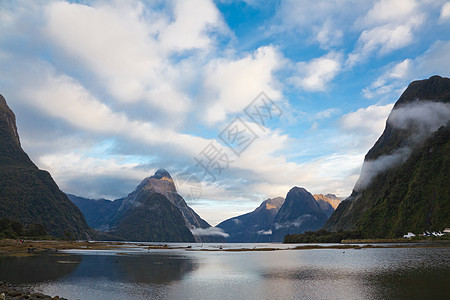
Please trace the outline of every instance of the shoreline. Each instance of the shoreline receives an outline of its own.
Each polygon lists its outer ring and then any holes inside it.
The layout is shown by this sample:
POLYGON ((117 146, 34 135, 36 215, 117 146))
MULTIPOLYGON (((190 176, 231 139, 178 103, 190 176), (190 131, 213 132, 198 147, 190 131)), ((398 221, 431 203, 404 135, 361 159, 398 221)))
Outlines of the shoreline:
POLYGON ((295 244, 288 248, 280 248, 267 246, 259 248, 229 248, 221 246, 223 245, 233 245, 225 243, 223 244, 218 243, 219 247, 217 249, 205 248, 192 248, 192 246, 181 246, 162 244, 154 245, 150 245, 139 242, 83 241, 60 241, 56 240, 36 241, 27 240, 22 243, 16 240, 0 240, 0 256, 6 256, 23 257, 46 253, 59 253, 65 250, 85 250, 89 251, 138 249, 143 250, 174 250, 178 249, 188 251, 213 251, 236 252, 263 251, 300 250, 327 249, 352 249, 389 248, 421 248, 438 247, 450 248, 450 241, 446 240, 442 241, 406 241, 402 242, 387 240, 346 240, 339 244, 314 243, 297 245, 295 244))

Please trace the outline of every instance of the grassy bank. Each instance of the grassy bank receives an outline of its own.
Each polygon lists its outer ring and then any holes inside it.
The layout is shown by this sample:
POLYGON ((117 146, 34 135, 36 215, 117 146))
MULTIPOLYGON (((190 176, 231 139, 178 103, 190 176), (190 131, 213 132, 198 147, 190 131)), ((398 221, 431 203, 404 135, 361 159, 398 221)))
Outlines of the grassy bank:
POLYGON ((101 242, 75 241, 49 240, 38 241, 32 240, 25 240, 24 242, 20 242, 20 240, 4 239, 0 241, 0 255, 21 256, 28 256, 40 253, 48 253, 57 252, 61 250, 75 249, 96 250, 102 250, 117 249, 123 246, 125 244, 118 242, 111 242, 107 243, 101 242))

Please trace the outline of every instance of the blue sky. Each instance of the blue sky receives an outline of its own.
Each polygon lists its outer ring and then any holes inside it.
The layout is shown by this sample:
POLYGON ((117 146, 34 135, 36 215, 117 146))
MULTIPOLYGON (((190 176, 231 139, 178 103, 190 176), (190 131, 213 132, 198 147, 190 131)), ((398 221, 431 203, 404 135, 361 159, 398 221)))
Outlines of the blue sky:
POLYGON ((124 196, 159 168, 166 168, 176 180, 181 194, 198 213, 213 225, 227 218, 252 210, 264 199, 285 195, 294 185, 304 187, 313 193, 333 193, 343 197, 348 196, 359 175, 364 155, 380 135, 393 104, 411 81, 426 78, 436 74, 448 77, 450 72, 450 2, 437 0, 329 1, 215 1, 206 0, 178 1, 29 1, 0 1, 0 90, 16 114, 23 147, 38 166, 49 171, 62 190, 85 197, 114 199, 124 196), (245 114, 245 110, 262 92, 269 98, 264 101, 280 110, 261 127, 245 114), (244 128, 255 137, 238 155, 223 141, 221 133, 234 124, 240 132, 244 128), (198 161, 207 166, 208 151, 216 151, 206 175, 198 161), (201 197, 191 197, 192 187, 201 189, 201 197), (239 116, 241 123, 233 123, 239 116))

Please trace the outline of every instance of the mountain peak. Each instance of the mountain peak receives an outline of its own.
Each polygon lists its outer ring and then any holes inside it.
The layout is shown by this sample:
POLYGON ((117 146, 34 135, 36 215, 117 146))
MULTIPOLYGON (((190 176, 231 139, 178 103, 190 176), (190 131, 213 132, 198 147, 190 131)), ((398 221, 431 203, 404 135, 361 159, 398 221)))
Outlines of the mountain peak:
POLYGON ((173 180, 169 173, 164 169, 158 169, 155 174, 149 177, 145 178, 137 188, 137 190, 143 190, 153 192, 157 192, 162 194, 169 198, 173 202, 173 194, 177 193, 175 185, 173 180))
POLYGON ((305 193, 309 193, 306 189, 302 187, 295 186, 288 192, 305 193))
POLYGON ((422 100, 433 101, 437 101, 447 103, 450 101, 450 92, 448 88, 450 83, 450 79, 446 77, 436 75, 429 78, 430 79, 419 80, 411 82, 407 88, 402 94, 396 103, 395 102, 394 108, 397 108, 406 104, 422 100))
POLYGON ((159 179, 163 179, 165 177, 169 179, 173 179, 172 178, 167 170, 166 170, 162 168, 161 168, 157 170, 154 175, 149 178, 159 179))
POLYGON ((272 241, 282 241, 286 234, 297 233, 301 233, 305 231, 317 230, 325 224, 327 217, 311 193, 310 193, 304 188, 295 186, 288 192, 284 202, 274 220, 274 225, 273 230, 272 241))

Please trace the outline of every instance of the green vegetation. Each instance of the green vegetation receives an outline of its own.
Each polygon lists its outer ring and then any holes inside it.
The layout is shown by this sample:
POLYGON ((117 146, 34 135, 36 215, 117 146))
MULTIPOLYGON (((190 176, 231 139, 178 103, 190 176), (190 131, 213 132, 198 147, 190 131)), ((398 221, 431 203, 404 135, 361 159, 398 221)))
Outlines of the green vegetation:
POLYGON ((336 232, 331 232, 324 229, 317 231, 308 231, 302 234, 289 234, 285 236, 283 243, 342 243, 346 244, 365 243, 402 243, 406 242, 439 241, 450 241, 450 235, 438 236, 418 236, 407 239, 402 237, 400 238, 371 238, 364 232, 359 230, 349 231, 345 231, 341 229, 336 232))
POLYGON ((380 238, 389 237, 400 237, 408 232, 421 233, 425 230, 434 231, 440 231, 450 226, 450 209, 449 188, 450 176, 448 170, 450 170, 450 127, 442 128, 418 150, 414 152, 404 164, 376 177, 371 184, 362 194, 362 199, 371 199, 372 206, 363 213, 361 218, 357 223, 356 228, 371 236, 380 238))
POLYGON ((29 239, 44 238, 48 238, 46 229, 42 224, 38 224, 32 223, 25 226, 21 223, 15 220, 11 220, 6 218, 0 218, 0 239, 13 239, 24 238, 29 239))
POLYGON ((352 200, 345 200, 329 219, 325 228, 333 230, 340 228, 347 230, 360 230, 366 238, 394 238, 401 237, 408 232, 421 233, 425 231, 441 231, 450 225, 450 199, 449 195, 450 169, 450 126, 441 128, 418 148, 414 151, 405 163, 380 174, 374 178, 369 186, 352 200))
POLYGON ((336 232, 330 232, 324 229, 317 231, 307 231, 302 234, 290 234, 286 235, 283 242, 286 243, 339 243, 343 240, 352 239, 360 239, 364 238, 362 232, 358 231, 348 231, 340 230, 336 232))

